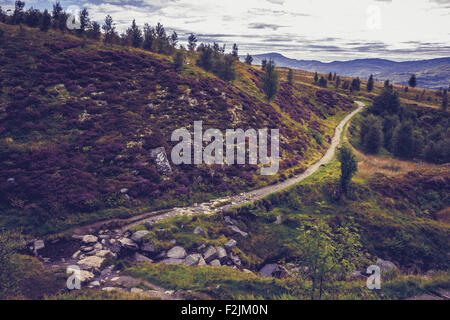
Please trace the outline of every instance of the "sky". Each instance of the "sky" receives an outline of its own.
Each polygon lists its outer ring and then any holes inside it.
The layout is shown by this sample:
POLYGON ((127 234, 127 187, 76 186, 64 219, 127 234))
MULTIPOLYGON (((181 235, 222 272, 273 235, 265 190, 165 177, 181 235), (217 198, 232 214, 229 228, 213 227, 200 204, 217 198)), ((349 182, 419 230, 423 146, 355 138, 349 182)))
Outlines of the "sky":
MULTIPOLYGON (((89 10, 91 20, 101 23, 108 13, 112 16, 119 31, 125 30, 134 18, 141 27, 146 23, 153 25, 160 21, 168 31, 176 30, 183 44, 190 32, 197 35, 200 42, 217 42, 226 45, 230 51, 233 43, 238 43, 240 55, 278 52, 290 58, 309 60, 319 60, 324 62, 365 58, 380 58, 398 61, 426 59, 450 56, 450 0, 216 0, 212 1, 204 0, 61 0, 63 8, 85 8, 89 10)), ((41 9, 52 7, 53 0, 25 0, 26 8, 33 7, 41 9)), ((14 1, 0 0, 3 10, 13 8, 14 1)))

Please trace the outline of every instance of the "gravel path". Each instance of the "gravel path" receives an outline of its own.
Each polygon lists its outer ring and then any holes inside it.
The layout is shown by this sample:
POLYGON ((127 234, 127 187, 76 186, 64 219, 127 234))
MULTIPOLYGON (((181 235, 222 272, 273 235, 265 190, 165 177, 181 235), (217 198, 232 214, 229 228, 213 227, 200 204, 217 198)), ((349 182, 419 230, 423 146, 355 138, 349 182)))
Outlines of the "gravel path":
POLYGON ((261 199, 271 194, 285 189, 299 183, 319 170, 320 167, 329 163, 334 157, 341 140, 341 134, 346 124, 358 113, 362 111, 365 106, 363 102, 356 101, 358 108, 344 118, 337 127, 330 146, 323 158, 314 164, 301 174, 275 185, 269 186, 249 192, 240 194, 235 196, 218 199, 210 202, 183 208, 175 208, 170 210, 154 212, 135 217, 128 221, 131 222, 122 229, 127 230, 138 225, 150 222, 153 223, 175 216, 215 213, 229 209, 234 206, 244 204, 252 201, 261 199))

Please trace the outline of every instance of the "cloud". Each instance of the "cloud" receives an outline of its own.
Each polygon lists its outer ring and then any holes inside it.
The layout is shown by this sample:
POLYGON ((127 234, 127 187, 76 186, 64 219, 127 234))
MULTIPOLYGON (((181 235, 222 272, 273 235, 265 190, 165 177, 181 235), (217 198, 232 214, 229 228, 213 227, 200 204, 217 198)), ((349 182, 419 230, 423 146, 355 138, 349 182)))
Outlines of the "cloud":
POLYGON ((278 30, 278 29, 283 27, 284 26, 274 24, 260 23, 251 23, 247 26, 251 29, 267 29, 278 30))

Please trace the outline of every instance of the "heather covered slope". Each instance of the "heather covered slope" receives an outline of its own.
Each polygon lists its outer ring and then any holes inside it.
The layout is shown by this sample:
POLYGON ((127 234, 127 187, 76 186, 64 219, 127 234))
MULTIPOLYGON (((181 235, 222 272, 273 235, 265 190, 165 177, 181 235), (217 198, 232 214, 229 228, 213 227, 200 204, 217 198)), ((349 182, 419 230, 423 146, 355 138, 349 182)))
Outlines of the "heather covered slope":
POLYGON ((149 209, 181 205, 187 202, 198 202, 218 195, 246 190, 277 181, 302 170, 320 157, 327 147, 334 127, 343 116, 353 108, 352 101, 325 90, 313 89, 302 91, 282 83, 278 98, 272 103, 267 103, 261 90, 261 71, 237 64, 238 79, 229 84, 194 66, 195 56, 188 57, 191 63, 178 72, 169 57, 122 47, 111 47, 51 31, 47 33, 0 24, 3 33, 0 49, 0 167, 0 225, 10 227, 25 226, 25 231, 52 232, 63 230, 69 226, 113 216, 126 216, 149 209), (204 129, 255 128, 280 128, 282 161, 280 175, 262 180, 256 166, 232 166, 228 167, 194 166, 173 167, 173 176, 164 176, 158 171, 150 152, 153 148, 164 147, 168 155, 174 144, 170 140, 172 131, 181 127, 191 128, 194 121, 203 120, 204 129))

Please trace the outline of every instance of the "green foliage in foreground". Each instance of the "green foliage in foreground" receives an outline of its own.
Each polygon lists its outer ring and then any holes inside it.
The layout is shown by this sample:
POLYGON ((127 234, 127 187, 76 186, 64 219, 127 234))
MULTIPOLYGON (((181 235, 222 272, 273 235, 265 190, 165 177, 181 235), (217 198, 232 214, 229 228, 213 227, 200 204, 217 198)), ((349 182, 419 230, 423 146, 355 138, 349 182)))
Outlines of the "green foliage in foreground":
MULTIPOLYGON (((252 299, 288 300, 309 299, 312 285, 311 281, 299 281, 291 278, 283 280, 273 279, 264 279, 254 274, 244 272, 223 267, 188 267, 181 265, 171 265, 142 263, 130 265, 125 271, 131 275, 172 290, 192 290, 191 299, 204 298, 205 293, 209 298, 220 299, 252 299)), ((372 300, 385 299, 404 299, 426 293, 435 293, 437 289, 449 289, 449 273, 441 272, 430 277, 410 276, 395 276, 391 279, 382 279, 382 289, 373 291, 367 289, 365 281, 334 281, 328 284, 329 290, 323 294, 322 299, 368 299, 372 300)))

